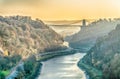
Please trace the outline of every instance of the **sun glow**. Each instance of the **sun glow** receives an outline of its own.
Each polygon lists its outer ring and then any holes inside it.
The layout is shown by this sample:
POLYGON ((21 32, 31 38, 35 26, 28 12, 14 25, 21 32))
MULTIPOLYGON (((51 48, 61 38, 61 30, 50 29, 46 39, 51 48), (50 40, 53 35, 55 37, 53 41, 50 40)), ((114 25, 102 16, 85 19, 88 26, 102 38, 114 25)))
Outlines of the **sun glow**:
POLYGON ((45 20, 56 20, 71 19, 75 19, 92 18, 113 18, 120 17, 120 0, 0 0, 0 15, 23 15, 32 16, 34 18, 39 18, 45 20))

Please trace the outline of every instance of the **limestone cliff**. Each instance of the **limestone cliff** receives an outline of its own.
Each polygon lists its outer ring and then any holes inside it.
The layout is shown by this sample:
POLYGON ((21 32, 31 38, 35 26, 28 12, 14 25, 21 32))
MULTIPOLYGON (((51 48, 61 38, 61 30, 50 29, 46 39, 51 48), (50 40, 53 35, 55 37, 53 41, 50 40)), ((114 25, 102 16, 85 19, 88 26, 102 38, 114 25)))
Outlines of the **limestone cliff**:
POLYGON ((63 47, 62 42, 63 44, 63 38, 55 32, 50 28, 44 24, 41 20, 35 19, 37 20, 32 20, 31 17, 23 16, 16 16, 4 17, 0 16, 0 55, 8 55, 17 54, 15 53, 22 55, 24 57, 28 57, 30 55, 42 52, 56 50, 63 47))

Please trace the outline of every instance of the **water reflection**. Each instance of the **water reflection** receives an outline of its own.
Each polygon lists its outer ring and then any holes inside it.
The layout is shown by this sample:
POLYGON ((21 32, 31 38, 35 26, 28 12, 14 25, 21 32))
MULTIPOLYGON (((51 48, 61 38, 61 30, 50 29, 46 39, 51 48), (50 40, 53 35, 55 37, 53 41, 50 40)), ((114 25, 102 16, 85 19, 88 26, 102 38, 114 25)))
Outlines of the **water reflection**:
POLYGON ((86 54, 81 53, 77 53, 73 55, 71 55, 63 56, 51 59, 47 61, 43 62, 43 66, 42 68, 41 75, 37 78, 40 79, 86 79, 86 77, 84 71, 83 71, 77 67, 77 62, 86 54))

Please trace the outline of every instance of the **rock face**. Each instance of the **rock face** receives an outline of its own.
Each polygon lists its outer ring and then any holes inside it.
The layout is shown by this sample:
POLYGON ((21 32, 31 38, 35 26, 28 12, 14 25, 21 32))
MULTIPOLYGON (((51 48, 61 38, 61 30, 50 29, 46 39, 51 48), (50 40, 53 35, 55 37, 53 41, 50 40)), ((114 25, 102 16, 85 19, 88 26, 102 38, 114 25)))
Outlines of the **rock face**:
POLYGON ((120 20, 116 19, 118 20, 109 21, 105 20, 99 20, 90 24, 89 25, 85 27, 81 27, 81 30, 77 33, 74 35, 68 37, 67 36, 65 40, 69 42, 69 44, 72 48, 76 48, 81 50, 79 51, 85 52, 89 50, 92 46, 94 46, 95 43, 97 38, 108 34, 111 30, 115 29, 116 26, 119 22, 120 24, 120 20))
POLYGON ((32 54, 35 54, 40 52, 56 50, 60 48, 62 48, 63 38, 55 32, 50 28, 44 24, 41 20, 35 19, 37 20, 32 20, 31 17, 23 16, 16 16, 4 17, 0 16, 0 46, 1 50, 0 49, 0 54, 7 55, 11 55, 16 53, 22 55, 22 56, 27 57, 32 54), (2 52, 3 49, 4 52, 2 52))
POLYGON ((83 59, 83 62, 86 64, 88 64, 100 70, 102 70, 104 79, 120 79, 120 60, 119 62, 120 56, 120 24, 118 25, 117 25, 116 29, 112 31, 106 36, 102 37, 98 39, 97 38, 97 42, 93 48, 92 46, 92 48, 88 53, 83 59))

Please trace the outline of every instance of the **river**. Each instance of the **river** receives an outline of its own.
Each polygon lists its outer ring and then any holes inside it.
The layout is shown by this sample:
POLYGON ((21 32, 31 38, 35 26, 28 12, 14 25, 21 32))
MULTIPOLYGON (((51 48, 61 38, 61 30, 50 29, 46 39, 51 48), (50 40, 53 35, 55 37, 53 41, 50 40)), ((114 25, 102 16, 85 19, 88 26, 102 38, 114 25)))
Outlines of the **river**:
POLYGON ((82 69, 78 68, 77 64, 80 59, 86 54, 84 53, 77 53, 75 54, 62 56, 54 58, 51 59, 46 61, 42 62, 43 63, 43 67, 42 68, 41 73, 38 77, 37 79, 88 79, 85 74, 85 73, 82 69))

